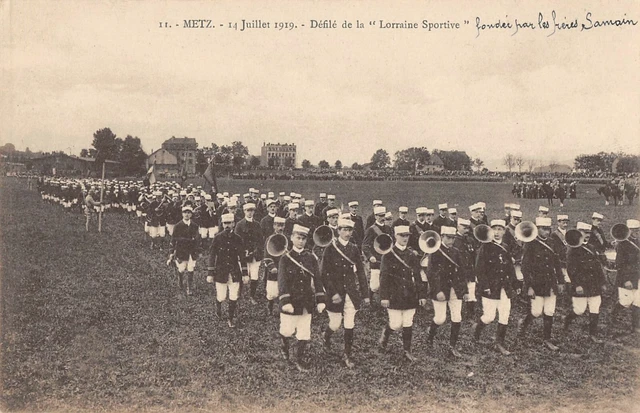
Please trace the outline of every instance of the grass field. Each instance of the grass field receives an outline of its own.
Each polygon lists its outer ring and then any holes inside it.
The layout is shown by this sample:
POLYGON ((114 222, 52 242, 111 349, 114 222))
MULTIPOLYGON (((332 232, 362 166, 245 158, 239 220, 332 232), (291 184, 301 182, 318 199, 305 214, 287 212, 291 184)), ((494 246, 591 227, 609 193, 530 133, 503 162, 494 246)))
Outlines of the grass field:
MULTIPOLYGON (((323 354, 319 336, 327 321, 326 315, 315 316, 311 347, 312 373, 302 374, 278 356, 277 318, 264 315, 265 300, 256 307, 241 299, 238 327, 234 331, 213 316, 213 296, 204 281, 203 259, 196 270, 197 293, 190 298, 179 294, 172 272, 165 266, 166 252, 151 251, 141 226, 121 214, 106 214, 103 234, 84 232, 84 217, 42 202, 34 191, 27 191, 24 182, 4 178, 0 182, 0 253, 2 292, 2 396, 2 411, 108 412, 115 411, 163 412, 168 411, 349 411, 570 412, 592 411, 615 412, 638 411, 640 344, 637 336, 622 334, 631 326, 628 317, 621 321, 603 345, 594 345, 587 338, 585 317, 577 321, 568 335, 562 332, 560 320, 567 310, 566 299, 560 299, 553 335, 562 350, 553 354, 542 348, 542 321, 535 322, 524 341, 515 341, 515 321, 525 312, 522 304, 514 305, 506 341, 515 354, 503 358, 490 348, 495 323, 486 329, 482 345, 473 345, 469 322, 464 322, 459 345, 465 360, 455 362, 447 357, 448 325, 441 327, 433 351, 425 348, 427 327, 433 314, 430 305, 415 316, 414 353, 421 360, 413 365, 402 362, 400 336, 393 336, 386 354, 377 353, 376 343, 387 316, 378 306, 366 309, 356 315, 355 352, 356 369, 348 370, 338 363, 343 333, 334 334, 335 357, 323 354)), ((339 203, 358 199, 366 216, 371 210, 371 200, 380 198, 396 212, 399 205, 436 207, 441 201, 457 207, 463 216, 468 216, 467 206, 477 201, 486 201, 489 217, 502 217, 502 202, 511 202, 510 184, 428 183, 220 181, 222 189, 242 193, 252 186, 265 190, 297 191, 315 198, 319 192, 336 193, 339 203)), ((606 214, 605 228, 639 214, 637 206, 605 207, 594 187, 580 186, 578 200, 568 200, 561 212, 570 214, 572 224, 596 211, 606 214)), ((520 200, 526 220, 547 200, 520 200)), ((613 298, 611 292, 604 298, 600 329, 604 335, 613 298)), ((557 205, 552 210, 553 216, 561 210, 557 205)))

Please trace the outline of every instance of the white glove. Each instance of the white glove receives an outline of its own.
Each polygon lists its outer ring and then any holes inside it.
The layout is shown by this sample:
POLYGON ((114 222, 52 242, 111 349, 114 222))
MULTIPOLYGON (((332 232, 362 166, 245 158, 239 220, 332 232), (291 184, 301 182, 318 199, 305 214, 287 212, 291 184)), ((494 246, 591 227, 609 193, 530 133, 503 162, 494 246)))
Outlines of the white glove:
POLYGON ((247 274, 247 276, 243 276, 242 279, 244 285, 248 285, 250 280, 250 278, 247 274))
POLYGON ((213 283, 214 281, 214 277, 212 276, 207 276, 206 280, 208 284, 209 283, 213 283))
POLYGON ((286 313, 292 314, 294 312, 294 308, 292 304, 287 304, 283 306, 282 307, 282 311, 286 313))
POLYGON ((318 313, 322 313, 325 309, 326 305, 324 303, 321 303, 317 304, 317 309, 318 313))

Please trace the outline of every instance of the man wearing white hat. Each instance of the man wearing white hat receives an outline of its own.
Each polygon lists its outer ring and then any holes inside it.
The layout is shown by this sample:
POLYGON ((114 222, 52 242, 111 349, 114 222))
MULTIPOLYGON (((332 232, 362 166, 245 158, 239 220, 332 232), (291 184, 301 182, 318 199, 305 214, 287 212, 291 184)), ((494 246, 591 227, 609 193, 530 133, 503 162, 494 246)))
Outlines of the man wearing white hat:
MULTIPOLYGON (((365 221, 364 225, 365 231, 372 225, 376 222, 375 212, 373 212, 369 215, 368 215, 365 221)), ((373 210, 374 208, 383 206, 383 204, 382 200, 373 200, 372 204, 373 210)))
POLYGON ((399 209, 399 216, 392 224, 392 228, 402 225, 406 226, 410 226, 411 224, 409 220, 407 218, 408 211, 408 207, 404 206, 400 206, 399 209))
POLYGON ((568 245, 565 238, 569 223, 569 217, 565 214, 559 214, 557 217, 557 228, 553 231, 549 237, 549 244, 551 245, 559 259, 562 269, 565 284, 569 282, 569 279, 566 267, 567 267, 566 256, 567 258, 567 249, 568 245))
POLYGON ((603 341, 597 338, 598 332, 597 328, 601 303, 601 295, 605 288, 605 278, 601 262, 597 253, 589 243, 592 226, 582 222, 578 222, 576 227, 582 234, 584 238, 583 245, 579 247, 569 249, 567 255, 567 267, 568 275, 571 281, 572 310, 565 318, 564 327, 567 331, 572 321, 589 309, 589 332, 591 340, 598 345, 603 341))
POLYGON ((603 253, 608 249, 613 247, 607 239, 604 232, 600 226, 601 222, 604 220, 604 216, 600 213, 594 212, 592 215, 592 224, 591 235, 589 239, 589 243, 593 248, 599 256, 600 260, 604 265, 606 262, 606 258, 603 253))
MULTIPOLYGON (((326 211, 327 222, 327 226, 332 230, 332 239, 336 239, 338 236, 338 222, 340 214, 340 210, 334 208, 326 211)), ((326 246, 314 245, 312 251, 315 257, 320 261, 325 251, 326 246)))
POLYGON ((449 219, 452 223, 453 228, 457 227, 458 214, 457 209, 458 208, 449 208, 448 211, 449 215, 449 219))
POLYGON ((492 220, 490 225, 494 233, 494 240, 482 244, 478 252, 476 263, 476 272, 478 283, 478 288, 482 296, 482 303, 483 313, 477 323, 474 333, 474 339, 478 341, 484 327, 494 321, 498 312, 498 326, 496 336, 496 348, 503 356, 512 354, 506 349, 504 342, 511 308, 511 298, 520 293, 520 284, 516 277, 513 259, 503 240, 506 225, 504 220, 492 220))
POLYGON ((155 198, 148 206, 146 211, 147 213, 147 219, 149 231, 149 235, 151 238, 151 250, 156 246, 156 241, 159 237, 160 239, 159 243, 166 235, 166 219, 164 216, 164 205, 165 201, 163 199, 162 192, 158 190, 153 192, 155 198))
POLYGON ((355 243, 359 250, 361 250, 365 232, 364 222, 362 217, 358 213, 359 209, 359 205, 358 201, 351 201, 348 203, 350 214, 349 218, 354 222, 354 226, 353 235, 351 239, 351 242, 355 243))
POLYGON ((425 232, 430 230, 432 231, 436 231, 436 227, 432 223, 434 214, 434 210, 424 207, 419 207, 415 209, 417 218, 410 226, 411 235, 409 243, 409 246, 416 251, 419 251, 419 244, 418 242, 421 235, 425 232))
MULTIPOLYGON (((278 285, 277 281, 278 273, 278 267, 281 256, 271 256, 267 247, 268 240, 268 236, 265 240, 264 252, 264 256, 262 264, 264 266, 266 298, 268 302, 267 307, 267 315, 273 315, 273 308, 275 301, 278 297, 278 285)), ((281 217, 275 217, 273 220, 273 234, 284 234, 285 219, 281 217)))
POLYGON ((519 321, 518 337, 524 337, 527 328, 532 321, 544 314, 544 324, 543 335, 544 345, 550 350, 557 352, 558 348, 551 340, 551 334, 556 305, 556 296, 564 291, 564 277, 560 261, 552 247, 548 242, 548 238, 551 232, 551 218, 536 217, 535 224, 538 230, 538 237, 525 245, 522 262, 522 270, 524 278, 524 287, 530 300, 530 311, 525 318, 519 321))
POLYGON ((299 206, 296 202, 287 204, 288 212, 286 219, 284 233, 287 237, 290 237, 292 233, 294 225, 298 224, 298 214, 299 206))
POLYGON ((474 204, 468 207, 471 214, 470 222, 471 224, 471 230, 472 230, 477 226, 483 224, 484 224, 483 219, 483 215, 481 210, 481 206, 477 203, 474 204))
POLYGON ((389 253, 382 256, 382 262, 380 272, 380 295, 382 307, 387 308, 389 320, 388 324, 384 329, 379 343, 381 348, 385 351, 391 332, 402 330, 404 357, 413 363, 418 360, 411 354, 412 331, 413 319, 418 305, 425 306, 427 301, 426 284, 421 280, 420 269, 420 261, 418 257, 408 245, 410 234, 409 226, 399 226, 394 228, 395 242, 389 253))
POLYGON ((245 217, 236 224, 235 229, 235 233, 240 236, 243 241, 245 258, 246 268, 242 268, 244 272, 243 281, 245 285, 249 284, 250 290, 250 300, 252 304, 257 304, 255 297, 258 283, 260 263, 263 257, 264 240, 261 227, 259 223, 253 219, 256 208, 255 204, 248 202, 243 205, 245 217))
POLYGON ((459 218, 457 224, 457 229, 453 246, 459 252, 461 261, 461 269, 465 276, 468 293, 463 297, 465 301, 465 319, 475 320, 475 305, 477 301, 476 292, 476 285, 475 264, 476 252, 475 243, 472 235, 470 235, 470 221, 463 218, 459 218))
POLYGON ((440 233, 441 226, 454 226, 450 219, 448 217, 448 206, 446 203, 438 204, 439 214, 433 221, 433 223, 436 232, 440 233))
POLYGON ((511 220, 505 230, 503 242, 509 251, 513 259, 516 270, 516 275, 521 282, 522 280, 521 265, 524 243, 516 238, 515 233, 515 227, 522 222, 522 211, 511 211, 511 220))
POLYGON ((231 328, 235 327, 234 318, 240 291, 240 283, 242 279, 242 273, 241 268, 246 267, 246 256, 242 239, 239 235, 235 234, 233 230, 235 223, 235 217, 233 213, 222 214, 221 221, 223 230, 214 237, 210 250, 207 282, 212 284, 215 280, 216 292, 216 314, 220 319, 221 315, 221 303, 227 299, 227 291, 229 300, 228 311, 228 324, 231 328))
MULTIPOLYGON (((305 211, 298 219, 298 223, 303 226, 309 228, 310 234, 313 234, 315 230, 318 226, 322 225, 321 219, 314 215, 314 200, 306 200, 304 203, 304 207, 305 211)), ((307 250, 313 251, 314 244, 312 235, 310 236, 305 247, 307 250)))
POLYGON ((453 356, 458 358, 462 356, 456 349, 462 318, 462 298, 468 294, 466 277, 460 252, 453 247, 456 237, 456 228, 444 225, 441 229, 441 246, 437 251, 431 254, 427 270, 429 287, 429 295, 432 301, 434 309, 434 316, 428 332, 428 345, 432 346, 438 328, 446 321, 447 308, 448 306, 451 318, 451 325, 449 353, 453 356))
POLYGON ((324 224, 327 224, 327 211, 331 210, 336 208, 335 203, 336 205, 336 196, 333 194, 329 194, 327 197, 327 206, 323 208, 322 213, 322 219, 324 224))
POLYGON ((182 213, 183 219, 175 225, 171 242, 171 247, 172 251, 170 257, 175 260, 179 278, 179 284, 181 291, 183 287, 183 274, 187 271, 187 276, 186 295, 192 295, 193 281, 193 276, 197 258, 199 253, 199 246, 200 238, 198 225, 192 220, 193 208, 190 204, 182 207, 182 213))
POLYGON ((265 239, 273 233, 273 229, 274 219, 277 215, 276 214, 277 206, 276 202, 272 199, 268 199, 266 202, 267 215, 264 216, 260 222, 262 230, 263 236, 265 239))
POLYGON ((311 252, 304 248, 309 234, 309 229, 297 224, 293 227, 291 236, 292 248, 290 252, 281 257, 279 264, 278 279, 280 310, 280 318, 281 354, 287 361, 289 357, 289 341, 294 334, 298 341, 297 349, 296 366, 301 373, 309 370, 305 358, 306 349, 311 337, 311 328, 312 314, 316 308, 319 313, 324 312, 326 300, 322 279, 319 275, 318 262, 311 252))
POLYGON ((380 289, 380 268, 382 256, 375 250, 374 245, 376 238, 382 234, 386 234, 392 237, 392 228, 384 224, 384 218, 386 214, 386 208, 382 206, 376 206, 374 209, 374 214, 376 218, 376 222, 366 230, 362 248, 363 253, 369 262, 370 270, 370 277, 369 284, 371 297, 380 289))
POLYGON ((321 221, 324 222, 324 218, 322 212, 324 208, 328 206, 327 198, 327 194, 325 193, 320 193, 319 196, 319 200, 315 206, 314 209, 314 215, 315 215, 323 220, 321 221))
POLYGON ((350 241, 354 228, 354 222, 348 218, 339 218, 338 223, 338 238, 333 240, 325 249, 322 257, 320 272, 327 297, 327 310, 329 317, 329 324, 325 330, 323 337, 326 350, 330 350, 332 333, 339 329, 344 317, 344 351, 343 360, 346 366, 350 368, 354 366, 351 356, 356 314, 363 302, 368 305, 369 301, 367 281, 359 250, 355 244, 350 241))
POLYGON ((632 328, 638 333, 640 333, 640 292, 638 285, 640 270, 640 221, 635 219, 630 219, 626 221, 626 225, 629 230, 629 235, 627 239, 617 243, 616 248, 616 262, 617 276, 616 280, 618 289, 618 301, 614 306, 611 317, 612 323, 616 321, 616 316, 622 311, 627 308, 631 308, 632 320, 632 328))
POLYGON ((538 211, 538 217, 548 217, 549 209, 548 207, 543 206, 539 206, 538 211))

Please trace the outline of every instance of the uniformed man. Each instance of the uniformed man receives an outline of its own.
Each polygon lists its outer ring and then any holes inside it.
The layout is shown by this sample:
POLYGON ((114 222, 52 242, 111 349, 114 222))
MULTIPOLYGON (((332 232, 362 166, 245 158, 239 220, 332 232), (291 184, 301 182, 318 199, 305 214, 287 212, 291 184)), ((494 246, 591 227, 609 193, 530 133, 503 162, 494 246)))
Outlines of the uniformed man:
MULTIPOLYGON (((332 230, 332 239, 338 238, 338 222, 340 214, 339 210, 334 208, 325 212, 327 216, 328 227, 332 230)), ((312 251, 315 257, 320 261, 323 256, 325 247, 318 245, 314 245, 312 251)))
POLYGON ((374 208, 374 214, 376 218, 375 223, 366 229, 362 248, 365 258, 369 261, 370 269, 370 278, 369 282, 370 292, 370 297, 380 289, 380 268, 382 256, 374 250, 374 241, 379 235, 386 234, 392 236, 392 229, 384 224, 384 218, 386 214, 386 208, 382 206, 378 206, 374 208))
POLYGON ((483 314, 478 321, 474 333, 474 338, 477 342, 484 327, 494 321, 498 312, 498 325, 496 337, 496 348, 503 356, 512 354, 506 349, 504 341, 508 324, 511 306, 511 298, 520 292, 519 283, 516 277, 513 261, 508 249, 503 240, 506 223, 502 220, 491 220, 491 227, 494 233, 494 241, 483 243, 478 252, 476 263, 476 274, 482 299, 483 314))
POLYGON ((408 207, 404 206, 400 206, 399 209, 399 216, 392 224, 392 228, 394 228, 401 225, 406 226, 410 226, 411 224, 409 220, 407 219, 408 211, 408 207))
MULTIPOLYGON (((309 229, 309 233, 313 234, 316 228, 322 225, 321 218, 317 217, 314 213, 314 200, 305 200, 304 203, 304 213, 297 219, 299 224, 309 229)), ((305 246, 309 251, 313 251, 314 244, 312 235, 311 237, 309 237, 305 246)))
POLYGON ((469 210, 471 214, 470 222, 471 224, 470 230, 476 229, 474 228, 479 225, 484 224, 483 219, 483 215, 481 210, 481 206, 477 203, 470 206, 469 205, 469 210))
MULTIPOLYGON (((268 237, 265 241, 263 264, 264 269, 266 296, 268 302, 267 305, 268 315, 273 315, 273 308, 275 301, 278 297, 278 285, 277 281, 278 275, 278 268, 280 256, 276 257, 269 254, 267 248, 268 237)), ((273 223, 273 228, 274 234, 284 234, 285 219, 280 217, 275 217, 273 223)))
POLYGON ((550 350, 557 352, 558 348, 551 340, 551 334, 556 305, 556 296, 564 291, 564 276, 559 258, 548 241, 551 230, 551 218, 536 217, 535 224, 538 229, 538 238, 524 245, 522 264, 522 270, 524 278, 524 288, 530 301, 530 312, 519 323, 518 336, 523 337, 528 327, 534 319, 544 314, 544 324, 543 335, 544 345, 550 350))
POLYGON ((298 215, 299 205, 295 203, 287 203, 288 212, 285 223, 285 227, 284 232, 285 236, 290 237, 292 233, 294 227, 298 222, 298 215))
POLYGON ((453 226, 453 224, 448 217, 448 206, 446 203, 438 204, 439 214, 433 221, 433 223, 436 232, 440 233, 441 226, 453 226))
POLYGON ((574 319, 583 314, 588 307, 590 315, 589 332, 591 340, 598 345, 603 342, 597 337, 598 333, 597 327, 601 302, 601 295, 605 288, 605 279, 603 269, 599 257, 589 242, 592 229, 591 225, 578 221, 577 228, 585 238, 582 246, 569 249, 567 255, 567 269, 571 284, 571 292, 573 309, 565 318, 564 328, 566 332, 574 319))
POLYGON ((512 204, 510 203, 504 203, 504 218, 505 222, 510 222, 511 220, 511 208, 512 204))
POLYGON ((429 286, 429 295, 432 301, 434 309, 434 316, 428 332, 428 344, 431 348, 438 329, 446 320, 448 306, 451 319, 450 344, 449 351, 451 355, 458 358, 463 356, 456 349, 462 318, 462 299, 468 294, 467 283, 461 252, 454 247, 457 229, 451 226, 441 226, 441 245, 439 250, 431 254, 427 270, 427 274, 429 286))
MULTIPOLYGON (((364 224, 365 231, 372 225, 376 222, 375 212, 373 211, 370 215, 368 215, 365 221, 365 226, 364 224)), ((384 203, 380 200, 373 200, 372 205, 373 210, 377 207, 382 207, 384 203)))
POLYGON ((348 204, 350 213, 349 214, 349 218, 354 222, 354 226, 353 235, 351 239, 352 242, 355 243, 359 250, 361 250, 365 232, 365 229, 363 219, 358 213, 359 209, 359 205, 358 201, 350 201, 348 204))
POLYGON ((393 219, 393 215, 392 212, 388 211, 387 211, 385 215, 384 221, 386 226, 389 226, 391 229, 392 227, 393 219))
POLYGON ((538 217, 548 217, 549 209, 548 207, 544 206, 539 206, 538 213, 538 217))
POLYGON ((315 215, 323 220, 321 221, 324 222, 324 218, 322 212, 324 208, 328 206, 327 198, 327 194, 325 193, 320 193, 319 196, 319 200, 317 204, 315 205, 314 210, 314 215, 315 215))
POLYGON ((479 202, 477 203, 480 209, 481 221, 483 224, 488 225, 489 225, 489 221, 487 216, 486 213, 486 203, 484 202, 479 202))
POLYGON ((235 327, 234 319, 240 290, 240 283, 242 279, 242 270, 246 265, 246 255, 242 238, 233 232, 235 221, 235 215, 231 213, 222 214, 221 221, 223 230, 217 234, 214 238, 210 248, 209 258, 209 262, 207 282, 212 283, 215 281, 216 291, 216 314, 221 319, 221 305, 227 298, 227 291, 229 296, 228 313, 228 324, 231 329, 235 327))
POLYGON ((411 350, 413 318, 418 305, 426 306, 426 287, 421 278, 420 271, 420 259, 408 245, 411 232, 408 226, 399 226, 394 228, 395 242, 390 252, 382 256, 380 274, 380 288, 381 306, 388 309, 388 325, 383 329, 379 344, 382 350, 386 350, 389 338, 392 332, 402 329, 402 336, 404 357, 411 362, 417 361, 416 357, 412 355, 411 350))
POLYGON ((259 277, 259 273, 260 263, 263 257, 264 239, 262 235, 262 230, 259 223, 253 219, 256 208, 255 204, 250 202, 244 204, 243 207, 245 217, 235 226, 235 233, 241 237, 243 241, 246 267, 243 279, 245 285, 249 284, 250 294, 250 300, 253 305, 257 303, 255 298, 259 277))
POLYGON ((434 210, 424 207, 418 207, 416 210, 417 219, 410 226, 411 235, 409 245, 413 250, 418 251, 419 249, 419 244, 418 244, 420 236, 426 231, 430 230, 435 231, 435 227, 432 222, 434 214, 434 210))
POLYGON ((600 225, 604 219, 604 217, 601 213, 594 212, 592 215, 592 224, 591 235, 589 239, 589 243, 593 250, 598 254, 599 258, 604 265, 606 262, 606 258, 604 253, 607 249, 612 248, 611 244, 606 238, 605 234, 600 225))
POLYGON ((277 205, 273 199, 267 199, 266 203, 267 215, 263 217, 260 223, 262 229, 263 237, 266 239, 273 233, 274 229, 274 219, 277 215, 276 214, 277 205))
POLYGON ((449 219, 452 223, 452 225, 450 226, 457 227, 457 223, 458 217, 457 208, 450 208, 448 209, 449 215, 449 219))
POLYGON ((618 242, 616 246, 616 262, 617 276, 616 281, 618 289, 618 301, 614 306, 611 316, 612 323, 616 321, 616 316, 625 309, 631 308, 632 320, 632 328, 638 333, 640 333, 640 291, 638 287, 638 282, 640 274, 640 221, 634 219, 630 219, 625 222, 629 230, 629 236, 626 240, 618 242))
POLYGON ((279 264, 278 279, 280 310, 280 321, 281 353, 285 360, 289 360, 289 342, 294 333, 298 341, 297 356, 295 362, 297 369, 302 372, 308 371, 308 366, 305 359, 306 348, 311 338, 311 328, 312 314, 315 308, 320 313, 324 312, 326 299, 321 277, 319 277, 318 262, 311 252, 304 248, 309 234, 309 229, 297 224, 293 228, 291 238, 293 250, 281 257, 279 264))
POLYGON ((354 222, 347 217, 338 219, 338 238, 333 240, 324 251, 321 263, 320 273, 326 292, 329 323, 324 332, 324 345, 326 350, 330 351, 332 334, 339 329, 344 317, 344 350, 343 361, 348 368, 353 368, 354 364, 351 357, 355 323, 355 315, 361 307, 362 303, 369 304, 367 281, 359 250, 355 244, 350 242, 354 229, 354 222))
POLYGON ((182 220, 176 224, 173 230, 173 235, 171 239, 171 245, 172 251, 171 256, 175 261, 178 273, 180 290, 183 286, 183 277, 186 270, 187 274, 186 294, 191 297, 193 286, 193 279, 196 261, 200 251, 199 244, 200 246, 199 226, 192 220, 193 208, 189 203, 182 207, 182 220))
POLYGON ((335 209, 336 198, 334 194, 329 194, 327 197, 327 206, 324 207, 321 213, 322 213, 322 222, 327 225, 327 211, 334 209, 335 209))
MULTIPOLYGON (((292 202, 291 201, 291 197, 287 195, 285 195, 282 202, 279 207, 277 213, 278 216, 285 217, 285 218, 289 216, 289 212, 291 211, 291 207, 290 209, 289 206, 292 202)), ((297 205, 296 210, 298 209, 299 205, 295 204, 297 205)))
POLYGON ((87 232, 89 231, 89 224, 92 219, 91 218, 93 214, 96 207, 100 207, 100 202, 95 199, 97 195, 97 191, 92 187, 88 192, 86 197, 84 198, 84 202, 83 211, 86 219, 85 223, 85 227, 87 232))
POLYGON ((511 220, 505 230, 503 241, 510 253, 514 261, 514 266, 516 270, 516 276, 520 282, 524 281, 521 269, 521 265, 524 243, 516 238, 515 227, 522 222, 522 212, 515 210, 511 212, 511 220))
POLYGON ((465 301, 465 307, 466 319, 472 320, 476 320, 475 311, 475 305, 477 301, 476 292, 476 285, 475 264, 476 252, 473 240, 470 234, 470 221, 459 217, 453 247, 459 252, 461 263, 461 269, 465 277, 467 289, 468 293, 463 297, 465 301))

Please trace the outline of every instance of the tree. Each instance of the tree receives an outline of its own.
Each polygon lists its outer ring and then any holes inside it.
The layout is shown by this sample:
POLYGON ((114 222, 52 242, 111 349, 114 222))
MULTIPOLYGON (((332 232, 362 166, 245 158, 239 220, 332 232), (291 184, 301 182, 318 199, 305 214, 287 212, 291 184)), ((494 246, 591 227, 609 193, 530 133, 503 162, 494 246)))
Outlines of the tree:
POLYGON ((530 158, 526 160, 526 162, 529 174, 530 172, 531 174, 536 166, 537 162, 535 159, 530 158))
POLYGON ((287 158, 284 158, 282 163, 284 167, 288 168, 292 168, 295 166, 294 163, 294 159, 290 157, 285 157, 287 158))
POLYGON ((551 161, 548 166, 549 168, 549 172, 553 173, 556 172, 556 171, 559 166, 559 164, 555 161, 551 161))
POLYGON ((503 159, 503 165, 507 167, 509 172, 511 172, 515 164, 515 157, 511 154, 509 153, 505 155, 505 156, 503 159))
POLYGON ((116 137, 116 135, 108 128, 104 128, 94 132, 92 146, 96 149, 95 164, 95 170, 98 171, 102 169, 102 165, 105 160, 117 160, 119 156, 119 151, 122 144, 122 140, 116 137))
POLYGON ((515 165, 518 167, 518 170, 520 174, 522 171, 522 166, 523 166, 525 162, 524 158, 520 155, 517 155, 514 160, 515 165))
POLYGON ((351 167, 351 169, 356 170, 362 170, 363 168, 363 166, 356 162, 354 162, 351 167))
POLYGON ((250 156, 249 161, 249 165, 254 169, 258 169, 256 168, 260 167, 261 161, 260 157, 254 156, 250 156))
POLYGON ((141 146, 141 140, 137 137, 133 137, 128 134, 122 142, 118 160, 121 162, 121 167, 124 173, 129 176, 142 174, 144 172, 145 162, 147 155, 143 150, 141 146))
POLYGON ((342 169, 343 166, 341 161, 340 160, 336 160, 334 165, 335 169, 342 169))
POLYGON ((620 173, 632 173, 640 171, 640 157, 633 155, 626 156, 620 157, 617 163, 615 172, 620 173))
POLYGON ((304 159, 301 164, 302 168, 306 170, 306 169, 310 169, 311 167, 312 166, 310 161, 306 159, 304 159))
POLYGON ((12 143, 8 143, 0 147, 0 153, 8 155, 16 151, 15 147, 12 143))
POLYGON ((412 147, 407 149, 395 152, 395 156, 394 165, 397 169, 415 172, 429 162, 431 156, 426 147, 412 147))
POLYGON ((473 161, 473 165, 476 170, 476 171, 481 172, 484 166, 484 162, 479 158, 475 158, 473 161))
POLYGON ((466 171, 470 171, 472 167, 473 162, 471 158, 463 151, 442 151, 437 149, 433 151, 433 154, 438 156, 442 160, 444 165, 444 169, 449 170, 466 171))
POLYGON ((374 170, 387 168, 391 163, 389 155, 387 151, 383 149, 378 149, 371 158, 370 169, 374 170))
POLYGON ((318 164, 319 168, 324 169, 329 169, 330 167, 329 163, 325 160, 321 160, 318 164))
POLYGON ((82 149, 80 153, 80 157, 88 157, 89 155, 89 153, 87 149, 82 149))
POLYGON ((249 152, 247 146, 243 145, 241 141, 233 141, 231 147, 232 159, 233 165, 236 170, 240 170, 246 162, 247 157, 249 152))

